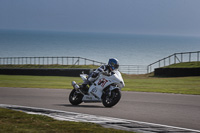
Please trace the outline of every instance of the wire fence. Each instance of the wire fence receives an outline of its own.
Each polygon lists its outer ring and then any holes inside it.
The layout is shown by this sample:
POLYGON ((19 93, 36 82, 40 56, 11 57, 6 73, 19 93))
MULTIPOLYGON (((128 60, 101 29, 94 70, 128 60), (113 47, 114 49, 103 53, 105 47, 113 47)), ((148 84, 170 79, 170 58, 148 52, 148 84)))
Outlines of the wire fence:
POLYGON ((60 65, 101 65, 106 63, 96 61, 94 60, 89 59, 80 57, 2 57, 4 58, 0 58, 0 65, 24 65, 28 64, 35 65, 51 65, 55 64, 60 65))
MULTIPOLYGON (((104 62, 101 62, 85 58, 79 57, 0 57, 0 65, 45 65, 56 65, 54 64, 61 65, 97 65, 97 66, 105 64, 104 62)), ((184 62, 200 61, 200 51, 196 51, 194 52, 189 52, 175 53, 169 56, 159 60, 155 62, 148 65, 149 66, 143 65, 120 65, 119 69, 122 73, 131 74, 144 74, 153 72, 155 68, 164 67, 173 64, 184 62)))
POLYGON ((146 74, 147 72, 147 66, 145 65, 120 65, 119 70, 120 72, 128 74, 146 74))
POLYGON ((200 61, 200 51, 196 51, 194 52, 189 52, 175 53, 169 56, 155 62, 147 66, 147 73, 149 73, 153 72, 155 68, 165 67, 166 66, 178 63, 186 62, 199 61, 200 61))
MULTIPOLYGON (((80 57, 0 57, 0 65, 94 65, 99 66, 104 64, 106 63, 96 61, 94 60, 89 59, 80 57)), ((131 74, 143 74, 147 73, 147 66, 141 65, 120 65, 119 69, 122 73, 131 74)))

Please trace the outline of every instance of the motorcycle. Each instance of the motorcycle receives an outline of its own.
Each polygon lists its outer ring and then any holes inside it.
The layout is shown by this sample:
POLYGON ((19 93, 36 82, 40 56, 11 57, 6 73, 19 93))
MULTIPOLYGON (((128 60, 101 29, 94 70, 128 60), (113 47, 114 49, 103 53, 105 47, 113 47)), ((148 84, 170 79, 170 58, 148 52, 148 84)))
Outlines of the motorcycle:
MULTIPOLYGON (((72 85, 74 89, 71 92, 69 96, 69 100, 72 105, 78 105, 82 103, 83 102, 87 103, 92 102, 102 102, 102 104, 106 107, 111 107, 117 104, 121 98, 121 90, 125 85, 125 84, 122 77, 120 72, 117 70, 114 71, 110 73, 112 74, 109 75, 104 73, 100 73, 96 81, 94 81, 94 83, 89 86, 87 92, 83 92, 80 86, 83 84, 78 84, 74 81, 72 81, 72 85)), ((80 74, 81 79, 82 77, 83 82, 87 81, 87 74, 80 74)))

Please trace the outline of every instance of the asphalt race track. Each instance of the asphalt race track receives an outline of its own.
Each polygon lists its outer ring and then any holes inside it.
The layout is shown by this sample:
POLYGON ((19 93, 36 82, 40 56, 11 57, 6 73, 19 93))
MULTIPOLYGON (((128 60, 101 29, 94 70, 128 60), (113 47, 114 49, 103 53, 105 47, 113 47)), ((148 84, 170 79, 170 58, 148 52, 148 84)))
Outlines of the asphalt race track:
POLYGON ((83 103, 78 106, 72 106, 68 100, 68 96, 71 90, 65 89, 50 89, 28 88, 8 88, 0 87, 0 104, 5 104, 25 106, 52 109, 81 113, 96 115, 112 117, 125 119, 146 122, 166 125, 191 129, 200 130, 200 95, 192 95, 170 94, 155 93, 135 92, 122 92, 122 96, 121 100, 117 105, 112 108, 106 108, 100 103, 83 103))

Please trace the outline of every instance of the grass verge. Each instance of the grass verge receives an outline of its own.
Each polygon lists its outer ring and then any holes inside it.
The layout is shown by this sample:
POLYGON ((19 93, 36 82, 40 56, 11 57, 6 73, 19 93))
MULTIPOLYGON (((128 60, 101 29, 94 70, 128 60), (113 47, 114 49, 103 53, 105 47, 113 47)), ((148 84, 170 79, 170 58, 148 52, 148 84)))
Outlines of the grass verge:
POLYGON ((27 114, 23 112, 20 112, 7 109, 0 108, 0 132, 3 133, 7 132, 18 133, 32 132, 33 133, 48 133, 50 132, 55 133, 53 132, 60 133, 92 133, 96 132, 103 133, 107 132, 108 133, 114 133, 112 132, 118 133, 122 133, 122 132, 126 133, 126 131, 112 129, 110 128, 103 128, 102 126, 95 124, 89 123, 75 122, 61 121, 55 120, 49 117, 40 115, 33 115, 27 114))
MULTIPOLYGON (((168 78, 152 77, 148 75, 123 75, 123 76, 126 86, 121 90, 126 91, 151 92, 169 93, 184 94, 191 94, 200 95, 200 76, 192 77, 178 77, 168 78)), ((33 88, 51 88, 56 89, 54 88, 63 89, 70 89, 72 88, 71 83, 74 79, 77 83, 81 83, 82 81, 80 77, 68 77, 48 76, 29 76, 9 75, 0 75, 0 87, 12 87, 33 88)))
POLYGON ((124 90, 130 91, 149 92, 169 93, 182 94, 189 94, 200 95, 200 76, 196 77, 180 77, 162 78, 158 77, 134 78, 136 79, 130 78, 125 78, 125 82, 126 86, 124 90))
POLYGON ((61 89, 68 89, 72 88, 71 84, 72 83, 70 82, 74 80, 78 82, 77 83, 81 82, 81 78, 77 77, 68 77, 50 76, 31 76, 13 75, 0 75, 0 86, 3 87, 14 87, 31 88, 44 88, 61 89))

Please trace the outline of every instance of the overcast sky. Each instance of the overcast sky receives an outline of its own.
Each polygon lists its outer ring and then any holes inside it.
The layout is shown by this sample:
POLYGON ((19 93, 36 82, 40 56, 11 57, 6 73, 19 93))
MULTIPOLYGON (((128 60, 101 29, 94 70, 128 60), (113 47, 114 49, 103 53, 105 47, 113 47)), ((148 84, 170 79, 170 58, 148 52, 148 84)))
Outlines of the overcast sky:
POLYGON ((110 32, 125 33, 148 34, 169 34, 192 35, 196 35, 200 36, 200 0, 0 0, 0 29, 11 29, 34 30, 76 31, 85 32, 110 32))

